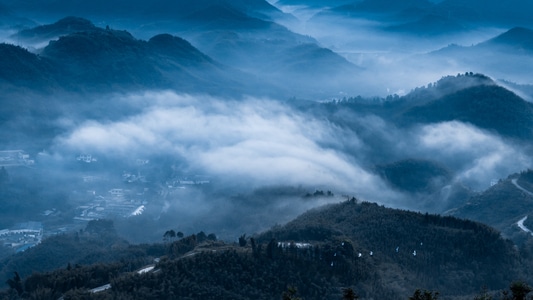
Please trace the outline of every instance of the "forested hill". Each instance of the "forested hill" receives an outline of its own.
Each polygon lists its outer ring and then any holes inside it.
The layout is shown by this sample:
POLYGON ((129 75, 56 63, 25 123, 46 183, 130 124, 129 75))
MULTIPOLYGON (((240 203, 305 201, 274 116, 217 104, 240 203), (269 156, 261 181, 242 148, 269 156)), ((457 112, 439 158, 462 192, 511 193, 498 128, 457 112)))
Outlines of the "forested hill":
POLYGON ((490 227, 471 221, 392 209, 369 203, 359 203, 354 199, 316 209, 306 213, 284 226, 278 226, 254 238, 241 237, 238 244, 227 244, 193 235, 150 248, 164 250, 160 260, 141 269, 146 271, 138 272, 139 262, 149 257, 147 245, 138 248, 139 257, 111 263, 88 266, 70 266, 48 273, 36 274, 20 279, 17 274, 7 282, 12 287, 0 296, 27 299, 80 299, 227 299, 279 299, 283 294, 308 299, 342 299, 343 289, 351 288, 363 299, 406 299, 418 288, 437 290, 446 298, 461 296, 474 297, 483 285, 495 289, 503 289, 513 280, 526 278, 530 260, 518 253, 510 242, 501 238, 500 234, 490 227), (108 286, 97 293, 89 291, 100 286, 108 286))
POLYGON ((360 113, 369 113, 377 115, 396 124, 407 127, 423 124, 432 124, 451 121, 457 121, 471 124, 477 127, 498 134, 503 137, 527 141, 533 136, 533 105, 511 91, 499 85, 492 79, 482 74, 467 73, 454 76, 445 76, 436 82, 413 90, 405 96, 390 96, 385 99, 371 100, 360 98, 352 98, 337 102, 335 105, 328 104, 333 111, 349 108, 360 113))
POLYGON ((520 275, 518 257, 510 241, 504 240, 496 230, 476 222, 449 217, 424 214, 387 208, 370 203, 357 204, 354 200, 307 212, 285 226, 273 229, 262 234, 259 240, 266 241, 272 238, 282 241, 294 241, 307 242, 312 244, 329 240, 350 241, 356 254, 361 253, 363 257, 368 257, 371 251, 383 288, 390 288, 400 295, 419 286, 440 291, 444 294, 473 293, 484 285, 496 288, 503 288, 506 282, 520 275))
POLYGON ((524 217, 533 215, 533 175, 533 171, 529 170, 516 174, 512 174, 506 179, 499 182, 485 191, 469 199, 467 203, 455 209, 449 211, 448 213, 454 216, 462 218, 466 218, 487 224, 502 231, 505 236, 518 243, 528 239, 526 238, 530 235, 518 226, 517 222, 524 217))

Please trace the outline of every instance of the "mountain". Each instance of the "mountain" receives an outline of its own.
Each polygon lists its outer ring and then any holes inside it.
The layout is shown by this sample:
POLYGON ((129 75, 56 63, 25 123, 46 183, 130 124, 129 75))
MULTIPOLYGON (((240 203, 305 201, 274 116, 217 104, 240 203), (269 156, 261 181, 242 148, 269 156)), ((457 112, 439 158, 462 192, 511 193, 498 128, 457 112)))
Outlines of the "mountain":
POLYGON ((497 84, 490 78, 484 75, 468 72, 454 76, 446 76, 426 87, 416 88, 408 94, 401 97, 386 99, 382 102, 362 101, 349 101, 343 105, 359 112, 375 114, 398 125, 407 126, 454 121, 464 122, 506 137, 525 141, 533 136, 533 104, 526 101, 511 91, 497 84))
POLYGON ((452 33, 455 33, 468 30, 465 26, 456 20, 438 15, 434 14, 428 14, 415 21, 396 25, 389 26, 385 28, 386 31, 400 33, 407 33, 416 35, 421 36, 429 36, 444 35, 452 33))
POLYGON ((3 0, 4 5, 11 10, 34 15, 50 17, 58 17, 68 15, 76 15, 94 19, 106 19, 109 17, 117 17, 129 19, 129 21, 152 20, 162 21, 177 20, 193 13, 207 8, 213 5, 231 6, 238 10, 255 17, 266 18, 283 17, 284 14, 266 1, 262 0, 252 0, 248 1, 240 0, 235 1, 223 0, 207 0, 189 1, 181 0, 177 1, 165 0, 157 0, 150 2, 137 0, 133 1, 119 0, 114 0, 111 6, 109 2, 101 0, 90 1, 90 2, 79 0, 70 1, 60 0, 47 0, 46 2, 33 0, 29 0, 23 4, 17 1, 9 0, 3 0))
MULTIPOLYGON (((283 226, 278 226, 249 239, 243 234, 239 239, 239 245, 208 239, 201 233, 162 244, 133 246, 123 245, 110 246, 104 242, 98 248, 101 257, 110 258, 117 254, 117 262, 91 265, 74 264, 46 273, 35 273, 29 277, 13 278, 11 282, 11 292, 25 293, 35 298, 73 297, 80 294, 88 294, 91 289, 103 287, 94 293, 94 297, 160 299, 162 295, 194 300, 199 295, 207 299, 275 299, 283 295, 291 295, 309 299, 341 299, 344 289, 349 287, 362 298, 387 299, 406 299, 417 288, 436 290, 445 297, 469 296, 478 293, 479 286, 485 285, 494 290, 505 288, 511 281, 524 275, 532 260, 521 255, 509 241, 502 239, 499 233, 488 226, 471 221, 392 209, 365 202, 359 203, 354 199, 311 210, 283 226), (154 262, 147 261, 157 255, 163 255, 154 262), (13 280, 22 284, 17 291, 13 280)), ((98 235, 86 230, 78 235, 79 242, 70 236, 68 244, 84 243, 98 235)), ((39 245, 30 252, 20 254, 20 261, 51 246, 39 245)), ((53 237, 59 247, 61 237, 53 237)))
POLYGON ((465 1, 457 0, 445 0, 437 5, 438 10, 451 17, 456 18, 475 23, 487 25, 522 26, 532 26, 532 21, 528 12, 533 10, 533 3, 526 0, 513 0, 504 2, 496 0, 486 0, 488 1, 478 0, 465 1))
POLYGON ((511 238, 518 243, 523 243, 530 234, 518 227, 517 222, 527 216, 533 218, 533 180, 532 176, 533 172, 529 170, 521 173, 512 175, 508 178, 499 182, 487 190, 473 197, 464 205, 449 211, 448 214, 457 217, 466 218, 487 224, 501 231, 506 237, 511 238))
POLYGON ((185 23, 189 26, 196 26, 192 31, 205 30, 219 30, 236 29, 238 30, 247 29, 251 30, 266 29, 272 22, 250 16, 243 11, 236 8, 228 4, 215 4, 195 11, 183 17, 180 21, 185 23))
POLYGON ((36 24, 34 21, 24 17, 19 16, 6 5, 0 2, 0 28, 10 30, 16 29, 18 30, 30 26, 35 26, 36 24))
POLYGON ((449 170, 435 162, 426 160, 414 159, 408 159, 395 162, 390 164, 380 165, 376 167, 377 171, 380 175, 383 178, 394 187, 401 190, 413 193, 422 192, 433 192, 449 184, 453 176, 449 170))
POLYGON ((335 52, 321 46, 311 37, 294 33, 277 23, 253 18, 229 9, 216 6, 207 11, 200 11, 201 17, 197 14, 190 18, 190 26, 179 33, 189 40, 203 52, 224 64, 234 67, 262 78, 266 82, 282 88, 289 82, 294 89, 291 93, 312 96, 333 95, 352 86, 349 81, 359 75, 360 69, 335 52), (317 90, 317 82, 321 82, 321 86, 317 90))
POLYGON ((501 51, 511 51, 515 53, 522 53, 532 55, 533 53, 533 30, 527 28, 519 27, 515 27, 496 37, 478 45, 476 47, 480 47, 494 48, 501 48, 500 52, 501 51))
POLYGON ((373 259, 377 259, 377 274, 383 283, 388 283, 381 288, 393 290, 399 295, 405 295, 415 281, 431 290, 438 290, 443 294, 447 294, 475 292, 477 286, 483 282, 491 286, 501 279, 499 271, 511 267, 512 272, 518 271, 511 244, 501 238, 498 232, 484 225, 469 221, 390 209, 369 203, 358 204, 350 201, 309 211, 282 227, 263 233, 258 240, 267 240, 274 238, 279 241, 307 242, 313 244, 333 237, 350 241, 355 253, 361 252, 366 257, 373 251, 373 259), (473 283, 470 287, 460 280, 464 275, 479 283, 473 283), (406 276, 395 276, 396 269, 406 276), (481 243, 488 243, 480 248, 481 243), (477 275, 469 277, 468 273, 477 275), (495 253, 502 250, 506 253, 495 253), (499 273, 496 277, 492 272, 499 273))
POLYGON ((523 78, 527 78, 528 74, 526 70, 533 68, 533 35, 530 29, 519 27, 515 27, 485 41, 469 46, 461 46, 454 44, 436 51, 430 53, 419 58, 421 60, 429 59, 433 63, 437 64, 445 68, 460 66, 464 68, 477 70, 480 72, 488 74, 495 78, 502 78, 508 81, 522 82, 523 78))
POLYGON ((95 27, 90 21, 79 18, 65 18, 53 24, 22 31, 17 35, 39 40, 44 40, 60 35, 57 40, 53 40, 36 55, 19 47, 3 45, 2 50, 4 54, 2 63, 5 67, 0 76, 6 82, 37 89, 44 87, 49 88, 60 86, 64 90, 102 91, 106 89, 174 88, 182 91, 192 92, 201 89, 208 92, 236 91, 247 84, 253 84, 250 76, 216 62, 201 52, 184 39, 166 34, 157 35, 146 41, 137 39, 127 31, 95 27), (247 82, 241 79, 247 77, 247 82), (25 77, 26 81, 21 82, 25 77))
POLYGON ((54 67, 53 63, 36 55, 21 47, 9 44, 2 43, 0 46, 0 81, 17 86, 32 86, 40 88, 47 88, 57 86, 57 83, 54 79, 54 67))
POLYGON ((60 36, 81 31, 91 31, 97 29, 95 25, 89 20, 77 17, 65 17, 52 24, 38 26, 28 29, 22 30, 12 36, 13 39, 20 40, 33 43, 47 41, 58 38, 60 36))
POLYGON ((404 1, 382 0, 365 0, 354 5, 357 11, 384 13, 399 12, 406 10, 415 8, 418 9, 427 9, 433 6, 429 1, 425 0, 410 0, 404 1))
MULTIPOLYGON (((167 249, 162 245, 155 245, 151 247, 131 245, 116 234, 112 221, 108 220, 90 221, 86 227, 77 232, 49 237, 40 244, 25 251, 20 255, 14 255, 1 260, 0 277, 3 283, 16 272, 24 278, 36 273, 44 274, 51 271, 71 266, 89 265, 99 263, 111 263, 115 266, 119 261, 129 260, 129 264, 138 267, 150 262, 149 257, 164 255, 167 249)), ((94 280, 89 278, 87 284, 94 280)))
POLYGON ((480 85, 469 87, 443 96, 437 99, 410 108, 402 114, 403 121, 410 123, 436 123, 450 121, 459 121, 472 124, 480 128, 495 132, 502 136, 527 140, 533 136, 533 104, 529 103, 510 91, 500 86, 494 85, 480 85))
POLYGON ((349 19, 365 19, 382 22, 382 26, 388 27, 398 23, 413 22, 424 17, 433 12, 434 5, 430 2, 426 0, 392 1, 390 0, 363 0, 361 1, 353 1, 339 5, 329 5, 324 7, 321 11, 311 18, 311 22, 318 22, 332 18, 340 17, 349 19))
MULTIPOLYGON (((299 5, 303 6, 320 7, 327 7, 338 6, 346 4, 358 2, 359 1, 349 0, 328 0, 330 1, 324 0, 280 0, 276 2, 275 1, 275 5, 299 5)), ((363 0, 358 0, 361 1, 363 0)))

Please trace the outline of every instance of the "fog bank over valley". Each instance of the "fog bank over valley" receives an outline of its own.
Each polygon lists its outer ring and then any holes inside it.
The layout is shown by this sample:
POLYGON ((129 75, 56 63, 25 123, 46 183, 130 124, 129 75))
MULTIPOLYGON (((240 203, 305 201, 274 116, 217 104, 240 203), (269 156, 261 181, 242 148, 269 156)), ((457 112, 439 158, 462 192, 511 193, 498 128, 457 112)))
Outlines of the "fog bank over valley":
POLYGON ((244 1, 212 3, 206 0, 194 3, 176 2, 168 7, 168 12, 146 7, 145 2, 135 1, 129 11, 101 10, 101 2, 69 4, 60 1, 45 9, 35 0, 23 5, 15 1, 5 1, 7 21, 1 24, 0 84, 3 90, 1 114, 3 162, 10 177, 5 199, 18 195, 37 177, 39 195, 46 186, 60 194, 64 208, 52 222, 39 214, 52 209, 44 201, 34 208, 34 219, 56 226, 64 220, 86 221, 105 217, 114 219, 123 234, 136 241, 157 240, 166 230, 179 226, 190 232, 213 231, 230 240, 245 232, 256 233, 278 223, 284 223, 310 208, 354 198, 391 207, 440 213, 462 206, 474 195, 512 174, 528 169, 533 165, 529 140, 532 136, 532 83, 528 72, 533 66, 529 20, 517 14, 516 22, 499 15, 491 22, 473 17, 469 10, 460 15, 450 0, 401 3, 382 7, 372 1, 244 1), (127 231, 129 225, 151 230, 127 231))

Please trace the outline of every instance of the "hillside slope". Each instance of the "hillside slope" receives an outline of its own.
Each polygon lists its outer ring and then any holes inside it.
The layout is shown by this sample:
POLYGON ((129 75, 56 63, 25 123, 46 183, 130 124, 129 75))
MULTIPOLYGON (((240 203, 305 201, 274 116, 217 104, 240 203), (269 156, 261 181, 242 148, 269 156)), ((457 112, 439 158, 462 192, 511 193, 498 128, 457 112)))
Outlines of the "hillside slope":
POLYGON ((241 238, 241 247, 217 242, 201 243, 195 235, 168 244, 166 255, 148 271, 142 274, 124 270, 124 261, 120 264, 99 266, 97 270, 109 270, 115 275, 111 279, 101 272, 94 272, 95 267, 82 267, 58 270, 48 274, 36 274, 26 279, 24 285, 27 293, 34 296, 44 292, 58 296, 82 295, 109 280, 110 288, 99 292, 97 298, 158 299, 165 297, 177 297, 184 299, 275 299, 291 291, 304 299, 341 299, 343 288, 350 287, 364 299, 406 299, 417 288, 437 290, 445 297, 477 294, 479 287, 485 285, 495 289, 505 288, 509 282, 524 275, 522 268, 527 268, 527 260, 519 261, 519 254, 510 242, 501 238, 498 232, 487 226, 475 222, 386 208, 370 203, 359 203, 353 200, 330 205, 307 212, 284 226, 278 226, 252 239, 241 238), (62 278, 69 278, 75 275, 85 281, 58 285, 62 278), (119 275, 116 269, 123 269, 119 275))
POLYGON ((529 191, 533 190, 533 181, 531 178, 532 171, 528 171, 520 174, 514 174, 507 179, 502 181, 485 191, 473 197, 464 205, 448 212, 451 215, 462 218, 466 218, 487 224, 496 228, 501 231, 506 237, 511 238, 517 242, 523 242, 529 235, 518 227, 517 222, 521 219, 527 216, 533 216, 533 193, 529 191))

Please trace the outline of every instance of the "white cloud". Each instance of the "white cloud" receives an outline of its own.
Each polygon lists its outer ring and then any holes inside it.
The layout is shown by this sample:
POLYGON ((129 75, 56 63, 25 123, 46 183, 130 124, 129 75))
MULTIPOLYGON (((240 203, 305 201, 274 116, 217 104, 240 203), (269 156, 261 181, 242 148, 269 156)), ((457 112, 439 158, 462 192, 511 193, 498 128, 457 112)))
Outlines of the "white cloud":
POLYGON ((458 179, 469 183, 478 188, 486 188, 489 184, 491 179, 498 179, 527 168, 532 165, 532 161, 522 148, 503 140, 499 137, 483 131, 473 126, 459 122, 454 121, 437 124, 428 125, 421 128, 418 143, 419 151, 426 151, 434 157, 446 162, 449 166, 456 164, 459 170, 458 179))
MULTIPOLYGON (((298 184, 336 189, 361 195, 365 198, 379 201, 381 196, 385 197, 381 180, 363 169, 352 159, 328 145, 337 145, 338 129, 327 122, 297 113, 281 103, 269 100, 249 99, 241 101, 220 100, 205 96, 193 97, 164 92, 130 96, 113 100, 140 104, 154 103, 138 115, 114 122, 87 122, 58 140, 59 149, 80 153, 96 152, 100 155, 121 156, 162 154, 184 157, 192 168, 223 178, 236 179, 256 186, 280 184, 298 184)), ((350 139, 357 141, 357 137, 352 133, 350 139)), ((343 130, 341 139, 347 139, 343 130)))

